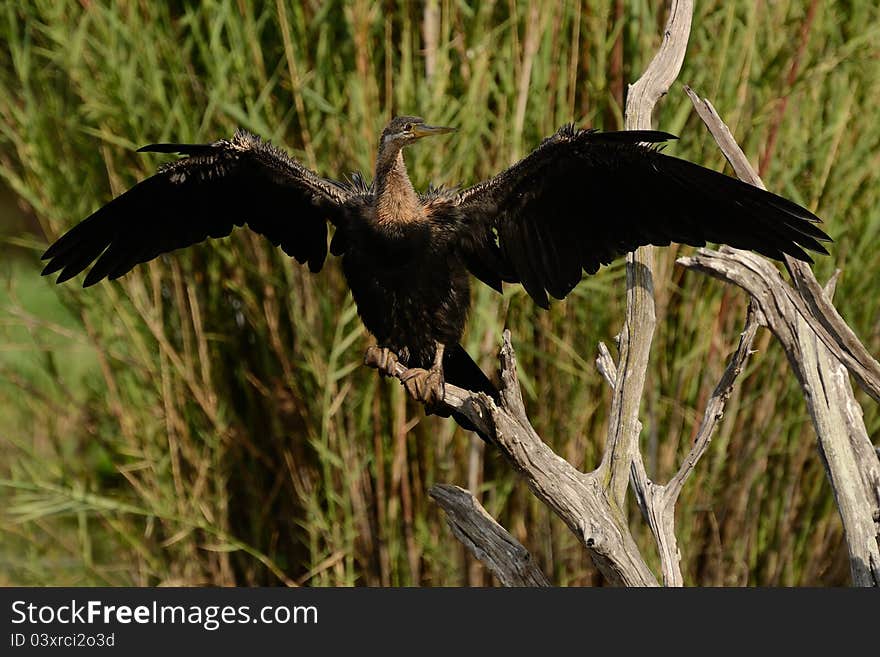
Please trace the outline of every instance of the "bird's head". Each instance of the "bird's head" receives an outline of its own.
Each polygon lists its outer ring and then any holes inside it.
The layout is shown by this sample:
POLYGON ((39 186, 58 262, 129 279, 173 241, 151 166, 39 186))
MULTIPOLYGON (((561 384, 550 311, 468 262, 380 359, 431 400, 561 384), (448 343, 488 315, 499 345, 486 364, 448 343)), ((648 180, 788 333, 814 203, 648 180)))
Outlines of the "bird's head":
POLYGON ((392 119, 383 131, 380 140, 380 148, 385 148, 391 145, 401 148, 425 137, 453 132, 456 128, 427 125, 422 117, 408 116, 399 116, 392 119))

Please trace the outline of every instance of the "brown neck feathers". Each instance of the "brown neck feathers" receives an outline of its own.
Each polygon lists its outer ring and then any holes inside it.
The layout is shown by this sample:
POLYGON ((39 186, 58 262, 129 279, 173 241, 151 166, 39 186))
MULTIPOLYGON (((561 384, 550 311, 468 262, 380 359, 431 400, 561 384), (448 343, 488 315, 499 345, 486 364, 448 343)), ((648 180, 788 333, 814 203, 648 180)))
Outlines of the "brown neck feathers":
POLYGON ((377 220, 383 223, 406 223, 419 220, 424 215, 422 206, 409 178, 405 166, 401 148, 383 149, 377 161, 376 174, 377 206, 377 220))

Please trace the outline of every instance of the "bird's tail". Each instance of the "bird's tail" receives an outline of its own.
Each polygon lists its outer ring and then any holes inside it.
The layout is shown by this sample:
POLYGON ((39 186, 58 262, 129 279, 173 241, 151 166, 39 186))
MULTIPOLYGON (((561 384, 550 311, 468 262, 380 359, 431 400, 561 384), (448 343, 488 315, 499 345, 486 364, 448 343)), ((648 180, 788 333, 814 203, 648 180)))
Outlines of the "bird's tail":
MULTIPOLYGON (((474 361, 460 344, 445 348, 443 363, 444 377, 446 382, 474 392, 483 392, 499 403, 500 394, 497 388, 474 361)), ((457 423, 464 429, 476 432, 487 442, 491 442, 490 438, 478 430, 469 420, 459 413, 453 411, 449 413, 457 423)))

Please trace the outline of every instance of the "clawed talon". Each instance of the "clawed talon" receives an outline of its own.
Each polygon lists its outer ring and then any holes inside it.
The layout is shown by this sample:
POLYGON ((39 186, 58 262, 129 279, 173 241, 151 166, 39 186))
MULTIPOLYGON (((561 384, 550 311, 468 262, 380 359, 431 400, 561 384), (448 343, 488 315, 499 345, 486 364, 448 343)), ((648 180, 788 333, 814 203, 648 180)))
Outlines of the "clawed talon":
MULTIPOLYGON (((437 343, 433 365, 430 369, 416 368, 409 368, 399 377, 401 382, 409 395, 415 400, 424 404, 429 414, 444 407, 443 401, 445 394, 445 382, 442 363, 444 351, 444 347, 441 343, 437 343)), ((380 347, 374 344, 366 350, 364 357, 364 364, 378 370, 385 376, 397 376, 396 370, 399 360, 397 353, 386 347, 380 347)))
POLYGON ((410 396, 417 401, 424 403, 429 411, 433 407, 441 405, 445 394, 445 383, 443 373, 441 368, 432 367, 431 369, 413 368, 406 371, 401 378, 402 383, 410 396))
POLYGON ((383 348, 373 345, 368 348, 365 353, 364 360, 365 365, 372 367, 380 371, 384 376, 395 376, 395 371, 398 361, 398 355, 388 348, 383 348))

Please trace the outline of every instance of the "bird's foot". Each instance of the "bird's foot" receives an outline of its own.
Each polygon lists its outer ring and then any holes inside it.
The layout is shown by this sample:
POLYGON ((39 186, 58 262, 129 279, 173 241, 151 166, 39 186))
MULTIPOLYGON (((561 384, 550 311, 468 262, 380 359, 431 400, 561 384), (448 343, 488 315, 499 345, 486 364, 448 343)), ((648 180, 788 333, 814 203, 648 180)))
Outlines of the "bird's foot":
POLYGON ((429 369, 417 368, 408 369, 402 376, 401 380, 408 394, 415 400, 425 404, 427 413, 431 413, 432 409, 442 407, 445 393, 445 381, 442 368, 436 366, 429 369))
POLYGON ((383 375, 391 377, 396 375, 396 367, 398 363, 398 355, 387 347, 380 347, 373 345, 368 348, 365 353, 364 360, 365 365, 379 370, 383 375))

